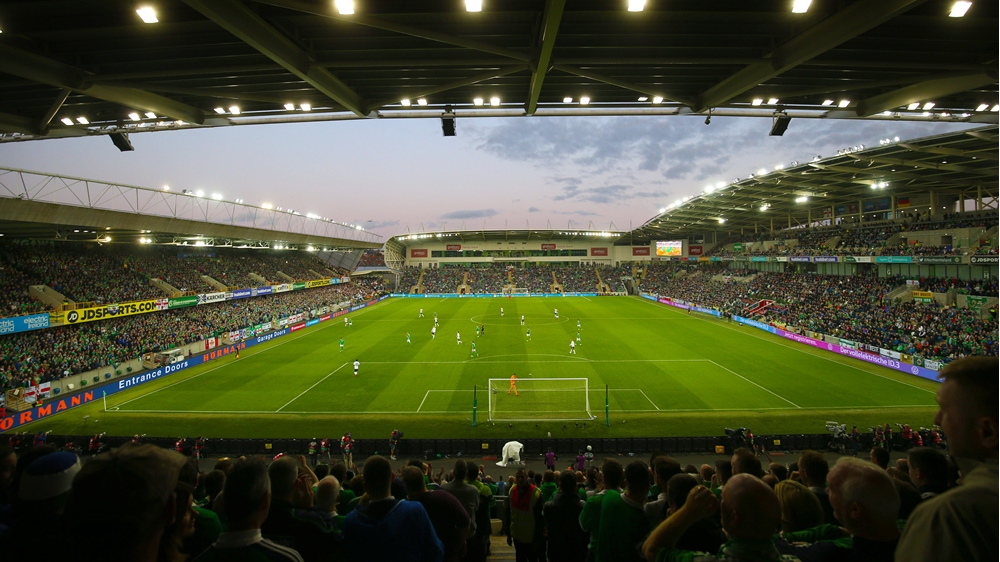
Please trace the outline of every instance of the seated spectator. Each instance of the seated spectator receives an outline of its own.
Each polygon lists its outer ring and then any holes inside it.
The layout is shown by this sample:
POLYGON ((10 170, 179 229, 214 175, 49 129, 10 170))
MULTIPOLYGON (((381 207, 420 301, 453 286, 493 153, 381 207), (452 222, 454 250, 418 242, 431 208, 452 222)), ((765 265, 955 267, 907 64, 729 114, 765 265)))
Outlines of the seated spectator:
POLYGON ((401 501, 391 496, 390 490, 394 475, 389 461, 383 457, 376 455, 367 459, 363 467, 364 487, 368 502, 358 507, 346 517, 344 533, 347 559, 353 561, 385 560, 402 561, 441 561, 444 554, 444 548, 435 531, 427 512, 420 502, 401 501))
POLYGON ((813 542, 807 546, 794 546, 785 542, 779 543, 779 551, 797 556, 802 562, 851 561, 891 562, 900 535, 897 524, 900 502, 895 486, 886 472, 870 464, 852 457, 842 457, 828 474, 830 500, 833 505, 835 514, 843 529, 828 524, 802 532, 785 534, 785 539, 796 542, 813 542), (850 534, 849 540, 842 535, 844 529, 850 534))
POLYGON ((674 560, 697 560, 704 562, 731 560, 777 560, 779 556, 773 537, 780 526, 781 515, 779 502, 773 490, 759 479, 749 474, 733 475, 723 490, 721 503, 709 489, 699 486, 693 488, 683 506, 657 526, 642 545, 642 552, 648 562, 674 560), (680 537, 695 523, 712 515, 721 510, 721 522, 729 538, 716 555, 678 550, 676 546, 680 537))
POLYGON ((273 462, 268 469, 271 489, 271 501, 269 513, 261 528, 263 536, 274 542, 298 551, 306 562, 326 560, 333 554, 341 551, 340 533, 324 515, 312 509, 314 498, 312 490, 313 484, 311 474, 307 473, 300 474, 300 462, 286 456, 273 462))
POLYGON ((781 505, 782 518, 781 522, 782 532, 788 533, 801 531, 824 524, 824 518, 823 509, 815 493, 801 483, 790 480, 778 482, 774 489, 781 505))
POLYGON ((601 507, 601 519, 599 537, 598 560, 602 561, 637 560, 641 559, 637 546, 645 539, 652 527, 645 514, 644 507, 650 486, 650 475, 648 466, 642 461, 634 461, 625 468, 626 493, 609 495, 604 500, 601 507))
POLYGON ((402 469, 402 476, 407 492, 407 501, 417 502, 423 505, 438 537, 443 544, 444 551, 443 562, 457 562, 463 558, 466 552, 469 529, 471 520, 462 505, 455 496, 441 490, 429 491, 426 486, 425 476, 421 469, 408 465, 402 469))
POLYGON ((945 492, 948 487, 948 469, 946 456, 940 450, 925 447, 911 449, 908 453, 908 473, 911 481, 921 494, 921 499, 926 500, 945 492))
POLYGON ((914 512, 908 521, 896 554, 897 561, 968 560, 994 560, 998 541, 998 463, 998 415, 996 398, 998 391, 998 360, 994 357, 970 357, 950 363, 938 376, 944 380, 937 393, 939 408, 935 421, 948 437, 948 442, 952 455, 958 460, 963 476, 961 485, 923 502, 914 512))
POLYGON ((527 473, 523 468, 519 468, 514 476, 515 484, 511 487, 508 498, 508 507, 506 511, 507 545, 513 546, 518 560, 537 560, 544 557, 544 521, 542 511, 541 493, 529 478, 527 473))
POLYGON ((542 513, 547 531, 547 543, 548 561, 553 562, 576 562, 586 558, 589 535, 580 527, 579 520, 585 502, 580 499, 577 489, 577 480, 574 473, 567 471, 560 474, 558 491, 552 500, 544 504, 542 513))
POLYGON ((84 465, 73 480, 72 490, 65 507, 60 538, 73 546, 73 560, 92 561, 143 561, 178 557, 178 552, 160 552, 161 539, 167 527, 174 524, 178 516, 174 493, 185 458, 176 452, 146 444, 121 448, 96 456, 84 465), (110 529, 115 529, 115 540, 93 540, 107 535, 110 529))
POLYGON ((600 555, 599 546, 600 529, 602 521, 601 516, 603 501, 608 497, 620 495, 619 490, 623 476, 623 468, 620 462, 612 458, 606 458, 602 465, 600 475, 603 479, 599 486, 598 492, 593 496, 588 498, 580 517, 581 529, 590 532, 590 542, 588 546, 588 560, 598 560, 600 555))
MULTIPOLYGON (((717 517, 710 516, 693 523, 680 537, 676 546, 678 550, 709 552, 716 552, 726 541, 726 537, 720 525, 717 517)), ((676 512, 684 505, 691 490, 699 486, 699 481, 690 474, 679 474, 672 477, 667 485, 668 507, 660 521, 676 512)))
POLYGON ((890 457, 889 451, 882 447, 876 446, 871 449, 870 456, 871 462, 884 470, 887 470, 889 465, 890 457))
MULTIPOLYGON (((668 483, 673 476, 682 473, 680 464, 675 460, 669 457, 663 456, 654 458, 653 474, 655 483, 660 491, 653 500, 646 503, 644 507, 645 512, 650 521, 651 526, 655 526, 665 517, 665 513, 668 507, 668 500, 667 487, 668 483)), ((708 466, 703 464, 702 471, 708 466)))
POLYGON ((825 523, 838 524, 827 492, 827 474, 829 470, 829 464, 823 455, 814 451, 806 451, 799 458, 799 480, 814 493, 823 509, 825 523))
POLYGON ((225 502, 227 529, 209 549, 196 559, 197 562, 235 562, 257 560, 304 562, 299 553, 293 549, 282 546, 263 538, 260 527, 267 518, 271 502, 270 481, 267 468, 262 461, 254 460, 245 460, 235 464, 225 482, 223 495, 225 502))

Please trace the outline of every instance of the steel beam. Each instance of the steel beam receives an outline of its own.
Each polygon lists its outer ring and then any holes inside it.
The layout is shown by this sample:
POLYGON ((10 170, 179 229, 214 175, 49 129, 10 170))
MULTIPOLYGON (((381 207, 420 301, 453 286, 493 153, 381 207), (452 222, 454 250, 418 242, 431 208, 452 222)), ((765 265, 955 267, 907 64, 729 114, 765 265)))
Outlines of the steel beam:
POLYGON ((552 51, 554 47, 566 0, 547 0, 541 30, 541 45, 537 61, 535 62, 529 88, 528 100, 526 104, 526 114, 533 115, 537 109, 538 100, 542 90, 544 80, 550 64, 552 51))
POLYGON ((622 88, 651 96, 660 96, 667 100, 683 104, 690 107, 695 102, 654 87, 636 84, 610 77, 587 69, 561 64, 556 64, 552 68, 564 72, 622 88))
POLYGON ((147 91, 131 88, 93 84, 91 74, 77 68, 0 42, 0 71, 37 82, 74 91, 95 98, 123 105, 130 108, 147 111, 196 124, 204 123, 205 116, 202 110, 147 91))
POLYGON ((936 162, 929 162, 918 160, 909 160, 880 156, 869 155, 849 154, 849 157, 860 162, 871 162, 881 164, 891 164, 903 166, 909 166, 942 171, 960 172, 965 174, 990 177, 995 177, 996 170, 979 170, 965 166, 954 164, 948 164, 936 162))
POLYGON ((990 85, 997 83, 997 70, 994 68, 983 72, 950 77, 933 79, 910 85, 863 100, 856 106, 856 114, 860 117, 871 115, 888 110, 892 110, 916 102, 921 102, 990 85))
POLYGON ((390 104, 397 103, 403 99, 410 99, 422 97, 449 90, 520 72, 528 69, 527 64, 517 64, 483 72, 445 84, 418 89, 409 90, 392 99, 383 100, 371 103, 370 108, 374 110, 390 104))
POLYGON ((369 112, 363 97, 314 61, 312 57, 243 4, 235 0, 184 0, 187 4, 218 25, 297 76, 345 108, 359 116, 367 116, 369 112))
POLYGON ((1000 159, 995 149, 991 150, 986 150, 968 151, 950 148, 925 146, 905 142, 901 142, 896 145, 912 151, 934 154, 972 158, 987 160, 996 160, 1000 159))
POLYGON ((410 25, 397 23, 359 14, 344 16, 333 11, 333 1, 318 4, 314 4, 298 0, 256 0, 258 3, 275 6, 345 22, 385 30, 442 43, 463 47, 473 50, 489 53, 528 63, 532 61, 533 57, 527 53, 495 46, 475 40, 429 30, 410 25))
POLYGON ((693 107, 698 112, 727 103, 732 98, 824 53, 841 44, 922 3, 927 0, 859 0, 793 38, 772 52, 759 62, 748 66, 700 94, 693 107))
POLYGON ((36 135, 40 135, 41 131, 36 120, 16 115, 4 113, 0 113, 0 132, 9 133, 18 133, 36 135))

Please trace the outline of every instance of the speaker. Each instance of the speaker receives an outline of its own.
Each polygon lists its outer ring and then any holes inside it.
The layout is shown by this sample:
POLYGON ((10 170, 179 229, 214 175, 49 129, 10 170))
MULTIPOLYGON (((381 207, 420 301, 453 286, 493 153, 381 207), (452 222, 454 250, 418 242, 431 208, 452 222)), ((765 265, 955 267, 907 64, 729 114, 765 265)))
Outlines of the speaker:
POLYGON ((129 140, 127 133, 119 132, 114 132, 109 135, 115 146, 122 152, 129 151, 134 151, 134 147, 129 140))
POLYGON ((783 136, 792 118, 785 115, 775 116, 769 136, 783 136))
POLYGON ((443 135, 446 137, 452 137, 456 136, 456 131, 455 114, 447 113, 441 116, 441 120, 443 135))

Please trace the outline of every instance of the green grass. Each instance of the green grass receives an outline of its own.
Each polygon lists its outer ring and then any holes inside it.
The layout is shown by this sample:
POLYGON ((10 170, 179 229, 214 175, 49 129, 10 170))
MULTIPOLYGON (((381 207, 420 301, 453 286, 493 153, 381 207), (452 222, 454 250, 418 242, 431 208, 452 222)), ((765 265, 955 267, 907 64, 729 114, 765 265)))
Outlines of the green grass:
POLYGON ((904 422, 916 427, 933 423, 936 383, 803 346, 755 329, 629 297, 596 298, 394 299, 352 314, 352 329, 338 319, 247 349, 238 361, 232 356, 107 397, 108 411, 98 402, 32 424, 32 431, 50 429, 57 433, 87 433, 99 430, 118 435, 138 433, 161 436, 200 435, 215 437, 299 437, 353 433, 356 438, 383 438, 396 426, 410 437, 543 437, 547 432, 566 437, 720 435, 724 426, 748 426, 758 434, 823 432, 826 420, 858 425, 862 430, 875 423, 904 422), (599 418, 578 429, 573 422, 548 421, 498 422, 487 422, 487 379, 508 379, 513 372, 521 378, 519 399, 507 398, 504 385, 496 396, 521 418, 585 417, 583 396, 579 392, 532 394, 533 378, 589 378, 591 412, 599 418), (610 387, 611 428, 603 425, 604 386, 610 387), (471 427, 473 388, 479 386, 479 426, 471 427), (567 352, 581 320, 582 342, 575 357, 567 352), (441 320, 436 340, 429 337, 435 311, 441 320), (533 339, 527 342, 518 318, 524 314, 533 339), (360 376, 353 377, 351 362, 361 360, 360 376), (475 339, 475 325, 486 324, 486 334, 475 339), (479 358, 470 358, 470 342, 476 340, 479 358), (339 338, 346 339, 346 351, 339 352, 339 338), (464 344, 457 346, 455 333, 461 331, 464 344), (559 307, 560 319, 553 318, 553 307, 559 307), (426 318, 417 319, 422 306, 426 318))

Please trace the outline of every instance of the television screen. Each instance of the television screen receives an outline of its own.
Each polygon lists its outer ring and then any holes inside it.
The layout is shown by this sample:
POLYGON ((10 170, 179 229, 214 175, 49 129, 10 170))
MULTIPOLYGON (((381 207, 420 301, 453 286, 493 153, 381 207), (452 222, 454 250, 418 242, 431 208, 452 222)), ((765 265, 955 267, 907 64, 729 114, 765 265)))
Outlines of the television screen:
POLYGON ((656 241, 656 256, 665 257, 680 256, 682 255, 683 243, 682 241, 656 241))

